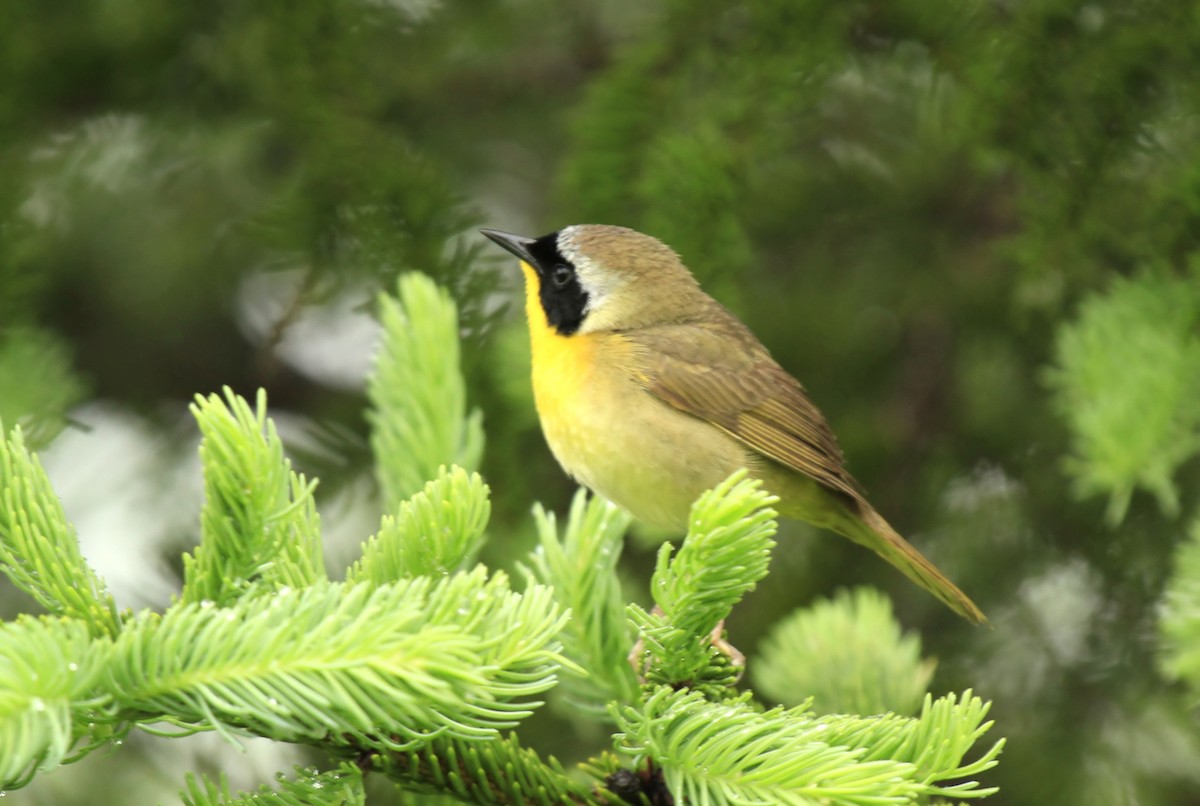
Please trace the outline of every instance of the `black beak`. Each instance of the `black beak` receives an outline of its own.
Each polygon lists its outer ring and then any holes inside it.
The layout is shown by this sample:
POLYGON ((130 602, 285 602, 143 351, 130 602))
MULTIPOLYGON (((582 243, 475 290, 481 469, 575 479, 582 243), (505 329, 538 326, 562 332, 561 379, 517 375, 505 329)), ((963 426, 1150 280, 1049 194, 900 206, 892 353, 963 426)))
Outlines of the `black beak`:
POLYGON ((488 228, 481 228, 479 231, 495 243, 525 262, 535 266, 535 260, 529 250, 536 241, 535 239, 488 228))

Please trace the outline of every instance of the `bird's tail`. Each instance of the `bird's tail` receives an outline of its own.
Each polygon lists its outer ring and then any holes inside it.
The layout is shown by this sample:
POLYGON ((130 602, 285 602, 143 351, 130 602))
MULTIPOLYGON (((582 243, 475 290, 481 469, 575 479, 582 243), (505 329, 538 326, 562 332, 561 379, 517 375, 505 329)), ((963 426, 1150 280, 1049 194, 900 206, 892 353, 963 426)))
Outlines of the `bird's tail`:
POLYGON ((873 550, 917 584, 933 595, 957 613, 975 624, 988 624, 988 620, 978 606, 952 582, 931 562, 892 528, 882 516, 864 502, 855 502, 859 504, 859 513, 846 512, 844 517, 832 528, 855 542, 873 550))

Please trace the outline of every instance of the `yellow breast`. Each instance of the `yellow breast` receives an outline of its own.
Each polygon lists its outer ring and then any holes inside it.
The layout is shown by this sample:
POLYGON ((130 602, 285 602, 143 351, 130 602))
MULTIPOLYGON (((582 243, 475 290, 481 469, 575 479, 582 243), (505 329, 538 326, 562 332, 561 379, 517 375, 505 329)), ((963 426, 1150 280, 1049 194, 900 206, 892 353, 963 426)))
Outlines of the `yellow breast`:
MULTIPOLYGON (((594 334, 577 334, 567 337, 560 335, 548 322, 538 296, 538 280, 532 269, 523 263, 526 282, 526 309, 531 340, 533 389, 538 413, 551 446, 558 456, 560 446, 569 450, 574 447, 587 452, 588 433, 593 429, 587 427, 588 410, 595 401, 598 393, 597 384, 604 380, 597 366, 598 339, 594 334)), ((557 457, 564 463, 564 456, 557 457)))
POLYGON ((615 332, 579 333, 564 337, 549 325, 538 295, 538 280, 532 269, 522 264, 526 277, 526 307, 531 338, 533 391, 543 433, 555 457, 569 475, 648 523, 674 529, 685 528, 690 505, 701 492, 716 485, 736 469, 749 464, 744 447, 708 423, 674 409, 650 394, 639 384, 633 347, 625 337, 615 332))

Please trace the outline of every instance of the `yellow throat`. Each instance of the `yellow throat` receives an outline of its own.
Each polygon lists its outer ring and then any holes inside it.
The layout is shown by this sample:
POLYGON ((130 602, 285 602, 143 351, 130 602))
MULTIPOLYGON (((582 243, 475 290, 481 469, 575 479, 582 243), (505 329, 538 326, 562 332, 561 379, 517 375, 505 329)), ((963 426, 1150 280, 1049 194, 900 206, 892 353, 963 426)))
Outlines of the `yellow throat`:
POLYGON ((528 263, 521 262, 521 267, 525 277, 526 293, 526 309, 531 343, 532 365, 532 382, 537 410, 544 424, 551 428, 564 417, 569 417, 578 396, 585 393, 594 367, 595 340, 586 334, 576 334, 569 337, 559 334, 549 323, 539 298, 539 279, 528 263))

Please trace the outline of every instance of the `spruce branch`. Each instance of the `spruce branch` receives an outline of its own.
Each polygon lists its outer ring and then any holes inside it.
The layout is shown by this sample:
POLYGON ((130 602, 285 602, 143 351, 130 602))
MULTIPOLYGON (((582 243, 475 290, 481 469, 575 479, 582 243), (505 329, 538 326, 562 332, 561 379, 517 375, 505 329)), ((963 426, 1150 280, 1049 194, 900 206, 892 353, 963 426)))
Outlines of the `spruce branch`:
POLYGON ((93 637, 116 634, 120 619, 116 606, 103 581, 89 566, 81 553, 77 537, 38 459, 26 446, 21 428, 16 427, 0 441, 0 568, 16 586, 29 594, 50 613, 82 620, 93 637))
POLYGON ((1005 743, 1004 739, 998 740, 975 761, 963 764, 963 759, 974 745, 994 724, 984 720, 991 706, 967 690, 960 696, 949 694, 935 700, 927 693, 920 714, 914 718, 888 714, 876 717, 839 715, 822 717, 821 722, 828 732, 822 741, 865 749, 864 760, 885 759, 909 762, 915 766, 915 780, 928 787, 931 794, 960 798, 984 797, 995 792, 995 788, 980 789, 974 780, 954 785, 941 786, 936 782, 972 777, 994 767, 1005 743))
POLYGON ((278 740, 369 748, 403 749, 443 733, 465 739, 487 739, 528 715, 540 702, 527 699, 552 688, 560 661, 556 636, 564 621, 548 588, 534 587, 521 594, 512 591, 503 573, 489 578, 483 568, 437 581, 421 578, 377 586, 322 582, 301 590, 251 593, 225 608, 206 602, 177 604, 162 615, 145 613, 129 623, 116 642, 108 670, 114 694, 131 719, 171 721, 185 728, 246 731, 278 740))
POLYGON ((973 781, 942 787, 937 782, 974 774, 992 767, 1003 743, 998 742, 976 762, 961 765, 962 756, 991 724, 982 722, 988 707, 966 692, 960 702, 951 696, 928 704, 918 719, 843 717, 832 722, 803 708, 760 712, 744 701, 717 703, 706 701, 700 693, 659 688, 639 707, 626 707, 614 711, 621 731, 617 738, 617 750, 634 758, 636 764, 649 759, 661 768, 668 786, 678 802, 714 804, 904 804, 927 796, 984 797, 996 790, 982 789, 973 781))
POLYGON ((586 676, 566 674, 560 690, 572 707, 594 717, 608 717, 607 704, 613 701, 629 703, 638 697, 638 683, 628 659, 633 642, 616 567, 622 550, 623 537, 631 519, 628 514, 598 496, 591 497, 581 488, 573 498, 563 534, 559 537, 554 514, 535 504, 534 513, 540 543, 530 558, 533 578, 553 588, 559 605, 571 611, 571 619, 563 633, 564 654, 586 670, 586 676))
POLYGON ((775 512, 770 507, 777 499, 761 489, 761 483, 740 469, 712 490, 703 494, 692 507, 689 532, 679 552, 671 559, 672 545, 666 544, 660 549, 650 587, 658 607, 651 613, 632 603, 626 611, 642 639, 643 657, 636 659, 648 682, 702 690, 716 700, 729 695, 740 674, 740 657, 731 657, 736 651, 715 646, 712 633, 730 613, 732 607, 766 575, 776 529, 775 512))
POLYGON ((1176 550, 1172 574, 1168 581, 1160 617, 1160 629, 1162 640, 1161 666, 1168 677, 1188 684, 1194 694, 1200 693, 1200 517, 1190 524, 1187 537, 1176 550))
POLYGON ((81 754, 103 738, 97 725, 108 721, 109 700, 96 686, 109 647, 108 638, 92 639, 87 624, 75 619, 23 616, 14 621, 0 624, 0 790, 23 787, 37 771, 51 769, 81 754))
POLYGON ((49 331, 27 326, 16 326, 7 321, 0 331, 0 389, 5 391, 0 397, 0 422, 6 421, 20 426, 27 444, 35 449, 48 443, 56 436, 67 421, 67 410, 83 397, 83 386, 72 371, 70 351, 62 338, 49 331))
POLYGON ((876 589, 856 588, 798 610, 774 625, 764 641, 760 658, 750 666, 756 690, 785 705, 797 705, 811 698, 818 713, 874 714, 888 712, 911 714, 919 709, 936 665, 932 660, 922 661, 920 638, 915 634, 904 635, 892 614, 891 601, 876 589))
POLYGON ((730 704, 706 702, 698 692, 677 692, 661 687, 639 709, 627 708, 618 713, 617 751, 633 756, 637 762, 647 757, 662 769, 667 785, 678 801, 689 803, 727 804, 904 803, 915 798, 921 788, 911 780, 912 765, 889 761, 860 762, 861 752, 819 741, 817 727, 801 712, 792 714, 779 710, 759 713, 743 702, 730 704))
POLYGON ((522 747, 516 734, 484 742, 467 742, 448 736, 441 736, 405 751, 375 755, 371 759, 373 766, 406 789, 414 792, 447 794, 468 804, 507 806, 557 806, 561 804, 614 804, 622 802, 605 790, 600 780, 582 781, 568 774, 553 756, 543 759, 533 750, 522 747))
POLYGON ((728 615, 734 605, 766 575, 777 526, 775 522, 776 512, 769 507, 779 499, 761 489, 761 481, 748 478, 745 470, 739 470, 713 489, 704 493, 692 506, 688 536, 672 562, 670 543, 660 550, 651 584, 653 596, 668 622, 677 628, 696 636, 707 635, 728 615))
POLYGON ((1179 466, 1200 451, 1200 409, 1194 404, 1200 390, 1200 299, 1197 292, 1200 270, 1194 267, 1188 276, 1178 277, 1163 272, 1116 280, 1106 292, 1088 297, 1082 306, 1077 321, 1061 326, 1056 343, 1056 366, 1046 374, 1055 405, 1072 432, 1073 454, 1065 465, 1080 495, 1108 494, 1108 520, 1115 525, 1122 520, 1135 487, 1152 492, 1164 513, 1173 515, 1179 512, 1178 494, 1171 477, 1179 466))
POLYGON ((205 484, 205 502, 201 515, 201 541, 192 555, 185 555, 182 601, 227 604, 259 583, 274 587, 301 587, 326 579, 319 527, 313 494, 315 485, 292 471, 273 423, 266 416, 266 391, 258 390, 255 409, 226 386, 223 399, 216 395, 197 397, 191 408, 202 435, 200 452, 205 484))
POLYGON ((386 512, 395 512, 403 501, 416 493, 444 466, 457 465, 471 472, 478 468, 484 445, 481 413, 476 409, 467 414, 465 385, 460 370, 457 309, 449 294, 423 274, 409 273, 398 278, 398 299, 381 294, 378 311, 384 334, 368 384, 370 439, 386 512))
POLYGON ((365 806, 366 800, 361 771, 352 764, 346 763, 337 768, 326 772, 297 768, 295 778, 278 777, 279 788, 263 786, 256 792, 232 792, 223 774, 215 781, 206 776, 186 775, 186 789, 180 793, 182 803, 187 806, 365 806))
POLYGON ((395 516, 384 515, 379 532, 364 544, 362 556, 348 571, 347 582, 368 581, 376 585, 402 578, 421 575, 438 576, 462 569, 472 562, 482 542, 491 511, 489 489, 480 476, 457 467, 448 470, 439 468, 437 477, 428 483, 408 501, 403 502, 395 516))

